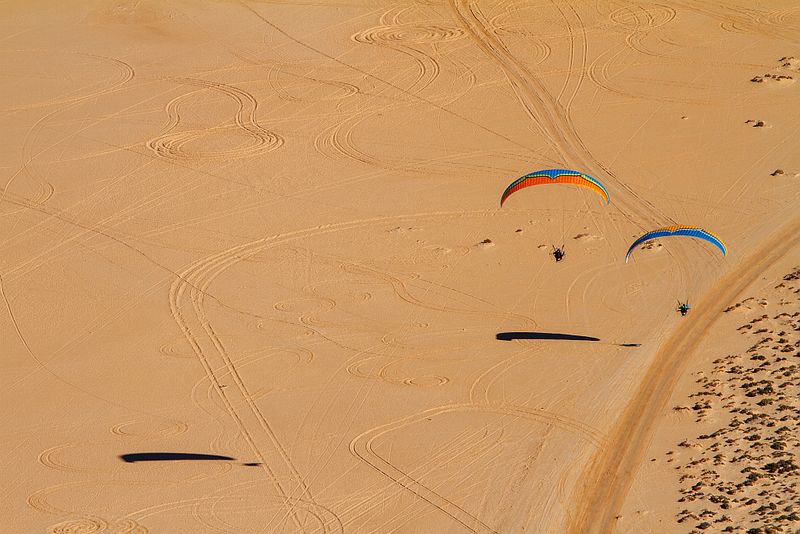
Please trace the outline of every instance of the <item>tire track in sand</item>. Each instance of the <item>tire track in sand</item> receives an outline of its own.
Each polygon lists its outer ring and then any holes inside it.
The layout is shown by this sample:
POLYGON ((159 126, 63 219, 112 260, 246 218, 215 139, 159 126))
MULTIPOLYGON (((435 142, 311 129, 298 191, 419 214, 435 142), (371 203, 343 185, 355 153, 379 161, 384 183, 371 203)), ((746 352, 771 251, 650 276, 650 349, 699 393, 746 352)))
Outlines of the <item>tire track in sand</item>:
POLYGON ((111 80, 107 87, 101 88, 88 92, 76 91, 77 94, 63 95, 53 98, 6 108, 0 109, 0 113, 25 111, 64 104, 71 104, 95 98, 114 92, 134 78, 135 70, 131 64, 117 58, 73 51, 64 51, 45 49, 20 49, 16 50, 4 50, 0 53, 40 53, 47 56, 51 56, 57 53, 87 58, 110 64, 118 70, 118 76, 111 80))
MULTIPOLYGON (((48 532, 52 534, 79 534, 106 533, 113 532, 119 534, 146 534, 150 531, 138 522, 127 517, 114 519, 110 521, 92 514, 88 514, 75 510, 69 510, 57 507, 49 502, 50 495, 68 488, 73 492, 77 491, 75 487, 86 483, 86 481, 74 481, 51 486, 38 490, 27 497, 26 504, 38 512, 50 515, 70 518, 48 527, 48 532)), ((142 487, 143 483, 135 483, 127 482, 127 486, 134 485, 142 487)), ((108 482, 92 481, 99 484, 108 482)))
POLYGON ((629 5, 625 5, 614 10, 608 16, 609 22, 629 32, 625 38, 625 42, 628 47, 644 55, 659 58, 664 56, 647 50, 643 43, 650 32, 671 22, 676 17, 677 11, 668 5, 652 3, 634 3, 629 5))
MULTIPOLYGON (((422 482, 423 477, 438 467, 451 461, 454 454, 464 454, 466 450, 461 448, 465 443, 453 445, 451 451, 435 461, 429 461, 409 471, 402 470, 375 451, 374 442, 383 436, 414 424, 442 415, 458 413, 482 413, 500 415, 498 421, 504 426, 515 420, 529 420, 573 433, 577 439, 583 439, 598 448, 602 438, 585 425, 543 410, 536 410, 517 405, 507 404, 482 404, 463 403, 435 407, 368 430, 355 437, 350 444, 351 453, 371 467, 406 490, 435 507, 472 532, 497 533, 497 529, 488 525, 477 516, 422 482)), ((481 429, 467 434, 467 437, 477 435, 481 429)), ((383 501, 372 504, 370 508, 380 505, 383 501)))
POLYGON ((269 423, 254 400, 221 340, 211 325, 203 307, 204 292, 215 277, 239 259, 239 252, 243 252, 247 245, 242 245, 210 257, 200 261, 189 267, 171 286, 169 296, 171 311, 174 319, 191 345, 224 407, 229 416, 235 421, 240 433, 256 456, 261 467, 271 480, 278 496, 283 502, 289 516, 297 529, 305 531, 306 517, 298 514, 296 493, 314 503, 308 487, 269 423), (220 369, 230 376, 236 387, 224 389, 221 383, 220 369), (272 457, 277 455, 282 462, 272 462, 272 457), (189 304, 185 303, 188 289, 189 304), (246 405, 246 410, 236 409, 246 405))
POLYGON ((191 346, 229 417, 234 420, 241 434, 265 471, 296 526, 302 530, 304 521, 298 513, 306 510, 295 507, 298 501, 315 503, 308 485, 258 406, 206 313, 204 306, 208 288, 215 278, 232 266, 268 248, 296 240, 352 229, 373 226, 379 223, 426 219, 457 218, 472 215, 486 215, 493 212, 484 209, 472 212, 438 212, 362 219, 310 228, 267 237, 239 245, 198 261, 176 275, 176 279, 170 288, 169 297, 172 316, 191 346), (236 387, 222 387, 221 378, 223 374, 230 377, 236 387), (277 457, 281 461, 269 461, 277 457))
POLYGON ((159 156, 170 159, 187 160, 226 160, 251 156, 261 152, 268 152, 280 148, 285 142, 281 136, 262 127, 257 121, 258 102, 254 96, 245 90, 230 85, 206 80, 183 78, 170 79, 179 83, 217 91, 233 100, 237 106, 234 121, 237 128, 253 140, 250 144, 240 147, 227 150, 192 152, 183 147, 217 131, 223 131, 230 128, 226 126, 189 130, 176 130, 180 123, 179 104, 197 91, 182 95, 170 101, 165 108, 168 118, 165 132, 147 142, 147 147, 159 156))
MULTIPOLYGON (((421 23, 402 23, 399 18, 406 9, 391 9, 380 18, 381 25, 357 32, 349 38, 354 42, 363 45, 383 47, 408 57, 413 61, 417 71, 413 78, 403 89, 408 94, 419 95, 437 79, 441 72, 441 64, 434 55, 426 51, 439 43, 457 40, 464 36, 464 32, 460 28, 421 23)), ((391 170, 395 170, 402 164, 365 153, 356 146, 353 137, 353 130, 360 124, 366 121, 375 119, 380 113, 399 106, 395 104, 370 111, 364 110, 362 105, 342 122, 324 130, 315 138, 314 145, 316 150, 327 156, 332 151, 337 154, 368 165, 391 170)), ((406 172, 416 172, 428 175, 427 170, 406 165, 406 172)), ((396 76, 398 85, 405 78, 405 69, 400 69, 396 76)))
POLYGON ((528 53, 532 56, 525 59, 536 64, 541 64, 552 54, 552 48, 534 32, 525 28, 522 17, 519 16, 519 5, 513 5, 505 8, 504 12, 494 16, 488 22, 487 28, 499 38, 506 36, 518 37, 526 39, 526 44, 529 48, 528 53), (531 44, 530 39, 536 40, 531 44), (509 23, 505 23, 507 19, 509 23))
POLYGON ((348 63, 337 57, 331 55, 323 50, 295 37, 287 32, 250 6, 245 0, 238 0, 240 5, 273 30, 296 44, 325 58, 347 69, 360 74, 369 79, 405 95, 416 102, 425 104, 441 112, 459 119, 485 132, 502 139, 516 147, 530 151, 530 146, 517 141, 470 118, 446 107, 440 103, 434 101, 415 93, 408 91, 394 82, 380 77, 356 65, 348 63))
POLYGON ((615 206, 630 221, 638 227, 658 221, 671 220, 660 212, 654 205, 634 192, 629 186, 617 178, 609 168, 597 159, 579 136, 569 116, 569 109, 561 106, 549 93, 542 80, 516 59, 498 37, 489 29, 490 23, 486 21, 479 7, 473 0, 448 0, 457 19, 474 41, 503 71, 525 111, 559 155, 565 165, 576 165, 592 174, 615 184, 620 191, 615 193, 615 206))
POLYGON ((605 444, 590 461, 577 486, 576 515, 571 518, 568 532, 578 534, 610 532, 614 530, 616 516, 623 503, 647 448, 658 418, 670 398, 673 389, 694 351, 699 345, 705 333, 720 317, 720 309, 733 300, 753 282, 763 270, 800 244, 800 219, 797 218, 768 240, 709 292, 698 306, 692 321, 682 323, 662 345, 656 354, 651 365, 605 444))
POLYGON ((116 534, 148 534, 148 529, 131 520, 126 519, 118 520, 112 524, 100 517, 91 517, 87 516, 79 519, 68 520, 49 527, 48 531, 52 534, 97 534, 114 532, 116 534))
POLYGON ((695 2, 673 1, 672 5, 684 9, 698 13, 717 20, 721 29, 730 32, 747 33, 780 40, 794 44, 800 43, 800 37, 798 37, 798 27, 787 23, 785 19, 772 17, 772 12, 745 7, 737 7, 724 2, 708 1, 695 2))
MULTIPOLYGON (((499 378, 528 357, 530 350, 524 349, 490 367, 477 378, 470 389, 469 402, 445 405, 431 408, 367 430, 355 437, 350 444, 351 453, 400 487, 427 502, 472 532, 497 533, 501 529, 490 526, 479 517, 437 491, 438 487, 427 485, 421 480, 436 469, 469 452, 465 445, 481 432, 483 428, 466 433, 458 440, 449 444, 447 450, 441 451, 421 464, 416 464, 409 470, 402 469, 375 451, 374 442, 387 434, 399 431, 412 425, 443 415, 462 413, 496 414, 501 429, 515 421, 528 420, 549 426, 548 432, 554 428, 571 433, 578 439, 586 442, 595 448, 601 447, 604 437, 601 431, 581 422, 541 408, 537 409, 504 400, 491 400, 490 389, 499 378)), ((360 510, 361 514, 384 503, 389 496, 381 492, 383 499, 371 503, 366 510, 360 510)), ((490 453, 488 449, 481 455, 490 453)), ((563 492, 563 482, 559 490, 563 492)))
MULTIPOLYGON (((235 514, 256 514, 264 512, 261 489, 257 480, 222 487, 209 494, 199 497, 161 503, 143 508, 126 515, 125 520, 140 522, 154 516, 177 512, 188 508, 192 518, 205 528, 202 532, 231 532, 232 525, 218 516, 222 513, 229 512, 235 514), (259 502, 249 502, 252 496, 258 497, 259 502)), ((343 532, 338 519, 328 508, 297 499, 293 500, 298 508, 306 512, 316 524, 310 528, 310 532, 328 532, 325 525, 334 524, 334 532, 343 532)), ((275 507, 274 497, 267 496, 268 507, 275 507)), ((267 529, 259 532, 272 532, 267 529)))

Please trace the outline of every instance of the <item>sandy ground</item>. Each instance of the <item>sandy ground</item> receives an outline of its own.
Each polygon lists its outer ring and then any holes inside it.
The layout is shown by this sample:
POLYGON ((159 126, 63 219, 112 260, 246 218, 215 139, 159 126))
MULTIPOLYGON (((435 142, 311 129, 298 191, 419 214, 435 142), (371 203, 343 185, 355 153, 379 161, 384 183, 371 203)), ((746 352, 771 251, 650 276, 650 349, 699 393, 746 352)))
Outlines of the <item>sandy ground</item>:
POLYGON ((659 418, 659 425, 621 513, 616 517, 621 531, 654 532, 717 531, 730 532, 796 532, 800 506, 797 487, 797 455, 800 450, 796 429, 800 416, 798 359, 800 355, 800 270, 796 258, 785 257, 765 270, 734 304, 726 308, 691 362, 689 372, 680 377, 667 409, 659 418), (671 496, 671 505, 664 502, 671 496))
POLYGON ((69 533, 252 532, 682 532, 793 523, 795 442, 766 424, 796 412, 795 381, 780 378, 796 356, 796 280, 785 280, 800 258, 800 10, 795 2, 590 2, 174 1, 14 2, 0 4, 0 113, 3 118, 0 178, 0 531, 69 533), (588 191, 565 185, 519 191, 500 209, 499 196, 508 183, 526 172, 553 167, 574 168, 602 180, 612 197, 610 206, 588 191), (673 238, 647 244, 625 265, 627 244, 646 230, 669 224, 700 225, 723 237, 731 251, 726 259, 706 243, 673 238), (766 314, 771 332, 736 330, 766 314), (565 244, 568 259, 556 265, 548 252, 565 244), (673 312, 678 298, 694 307, 685 319, 673 312), (771 335, 755 361, 750 346, 771 335), (756 412, 765 429, 747 431, 756 412))

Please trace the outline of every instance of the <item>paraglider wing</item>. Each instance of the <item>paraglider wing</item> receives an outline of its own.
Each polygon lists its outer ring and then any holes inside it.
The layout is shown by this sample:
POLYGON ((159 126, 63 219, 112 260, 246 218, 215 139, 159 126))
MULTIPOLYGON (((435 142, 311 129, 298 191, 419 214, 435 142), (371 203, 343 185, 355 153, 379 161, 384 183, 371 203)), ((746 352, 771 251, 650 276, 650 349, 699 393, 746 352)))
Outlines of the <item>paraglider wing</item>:
POLYGON ((671 236, 686 236, 701 239, 709 242, 716 246, 723 254, 723 256, 727 256, 727 247, 721 239, 712 233, 698 227, 680 226, 671 226, 661 228, 648 232, 637 239, 629 248, 626 254, 625 259, 626 263, 634 250, 637 246, 646 241, 662 237, 671 236))
POLYGON ((501 207, 509 196, 519 190, 528 187, 538 185, 559 183, 576 185, 590 189, 600 195, 607 203, 610 203, 610 198, 606 189, 600 181, 586 174, 571 170, 561 169, 550 169, 537 171, 523 176, 517 179, 508 186, 503 193, 500 201, 501 207))

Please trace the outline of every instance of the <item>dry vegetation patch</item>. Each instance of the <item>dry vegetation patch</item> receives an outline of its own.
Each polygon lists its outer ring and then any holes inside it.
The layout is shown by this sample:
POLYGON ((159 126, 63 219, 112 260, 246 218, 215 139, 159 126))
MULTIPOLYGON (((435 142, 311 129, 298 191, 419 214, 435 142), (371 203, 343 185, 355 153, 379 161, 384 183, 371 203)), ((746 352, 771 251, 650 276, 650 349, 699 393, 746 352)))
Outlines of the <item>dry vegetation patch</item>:
POLYGON ((710 373, 695 372, 697 387, 684 405, 674 406, 675 410, 693 413, 696 434, 677 443, 678 449, 667 452, 667 462, 678 464, 674 468, 679 477, 682 509, 675 519, 680 524, 690 526, 693 532, 746 532, 750 534, 797 531, 800 526, 800 498, 797 488, 800 471, 800 441, 797 430, 800 422, 800 307, 800 268, 795 268, 778 282, 770 299, 747 298, 726 309, 726 313, 743 313, 747 320, 737 328, 738 334, 752 340, 750 347, 740 354, 730 354, 717 358, 710 373))

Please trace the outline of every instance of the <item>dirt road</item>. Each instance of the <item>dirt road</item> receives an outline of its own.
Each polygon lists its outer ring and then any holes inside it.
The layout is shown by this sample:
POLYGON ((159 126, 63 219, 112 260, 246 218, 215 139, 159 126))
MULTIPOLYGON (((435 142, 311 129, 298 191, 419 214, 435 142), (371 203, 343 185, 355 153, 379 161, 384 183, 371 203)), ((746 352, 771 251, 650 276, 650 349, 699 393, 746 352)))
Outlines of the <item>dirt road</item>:
POLYGON ((796 219, 784 227, 747 258, 737 269, 727 275, 704 299, 689 318, 681 324, 659 350, 653 363, 609 438, 590 462, 578 485, 576 512, 571 518, 568 531, 572 533, 604 533, 613 531, 617 516, 648 446, 659 416, 669 400, 675 385, 707 331, 720 316, 720 310, 744 290, 771 264, 800 245, 800 219, 796 219))

